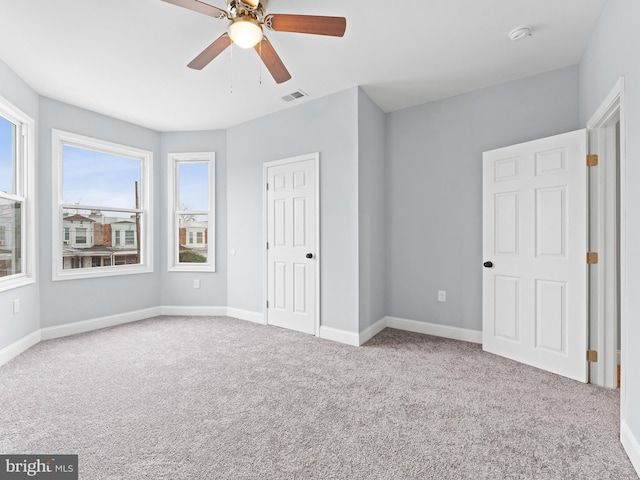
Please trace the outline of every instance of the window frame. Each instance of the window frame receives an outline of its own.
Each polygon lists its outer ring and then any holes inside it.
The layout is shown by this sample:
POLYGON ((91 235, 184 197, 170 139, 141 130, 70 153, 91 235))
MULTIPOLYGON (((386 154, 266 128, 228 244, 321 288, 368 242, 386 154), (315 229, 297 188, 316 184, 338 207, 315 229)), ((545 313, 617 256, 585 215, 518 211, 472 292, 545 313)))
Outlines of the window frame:
POLYGON ((153 250, 154 246, 153 235, 153 155, 151 151, 60 130, 52 129, 52 161, 53 171, 52 178, 53 218, 52 225, 54 241, 52 243, 53 259, 52 280, 56 281, 149 273, 153 272, 153 250), (137 211, 141 214, 140 229, 142 240, 140 244, 140 264, 114 265, 100 267, 63 269, 62 240, 64 235, 63 224, 63 212, 64 208, 94 209, 102 211, 128 211, 130 209, 105 206, 78 205, 80 206, 67 205, 63 204, 63 179, 64 145, 127 158, 139 160, 141 168, 140 177, 140 205, 137 211))
POLYGON ((22 272, 4 277, 0 277, 0 292, 22 287, 36 282, 36 263, 35 232, 36 228, 35 215, 36 194, 35 181, 35 121, 5 98, 0 95, 0 116, 16 126, 16 149, 14 178, 16 194, 0 193, 0 198, 21 203, 21 253, 22 272))
POLYGON ((167 212, 168 216, 167 255, 168 272, 216 272, 216 260, 215 255, 216 251, 215 192, 215 152, 191 152, 189 153, 168 153, 167 212), (208 226, 207 263, 179 263, 179 232, 177 219, 179 214, 207 215, 208 226), (179 179, 178 166, 187 163, 208 163, 208 211, 192 210, 180 210, 179 199, 179 179))

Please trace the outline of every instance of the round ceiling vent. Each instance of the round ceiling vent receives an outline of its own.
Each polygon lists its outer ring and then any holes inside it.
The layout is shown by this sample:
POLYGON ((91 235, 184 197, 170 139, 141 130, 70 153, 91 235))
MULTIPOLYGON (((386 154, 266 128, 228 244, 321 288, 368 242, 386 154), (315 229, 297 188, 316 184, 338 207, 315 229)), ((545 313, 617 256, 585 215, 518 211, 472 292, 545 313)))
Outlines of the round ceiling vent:
POLYGON ((531 27, 527 26, 521 26, 514 29, 510 32, 509 31, 508 37, 513 41, 521 40, 522 39, 532 35, 531 31, 531 27))

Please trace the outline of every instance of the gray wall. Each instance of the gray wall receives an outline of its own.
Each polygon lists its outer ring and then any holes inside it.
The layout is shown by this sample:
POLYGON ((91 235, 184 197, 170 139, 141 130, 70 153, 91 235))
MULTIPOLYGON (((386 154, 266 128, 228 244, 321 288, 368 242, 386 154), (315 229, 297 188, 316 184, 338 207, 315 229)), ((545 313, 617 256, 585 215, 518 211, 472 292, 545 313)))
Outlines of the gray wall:
POLYGON ((143 309, 159 305, 160 279, 160 260, 161 246, 158 241, 160 237, 161 192, 160 185, 160 134, 138 126, 46 98, 41 97, 40 113, 38 173, 39 207, 40 215, 39 248, 41 303, 41 327, 47 327, 143 309), (154 164, 153 180, 154 186, 154 269, 154 273, 52 282, 52 207, 52 157, 51 132, 53 128, 152 151, 154 164))
POLYGON ((389 114, 387 120, 387 226, 389 234, 387 249, 387 309, 390 316, 476 330, 482 330, 482 291, 482 151, 578 129, 578 67, 570 67, 389 114), (437 290, 447 290, 447 303, 437 302, 437 290))
POLYGON ((226 152, 226 133, 223 129, 215 131, 181 132, 161 133, 161 156, 156 163, 160 168, 161 210, 161 234, 159 238, 162 245, 162 256, 160 265, 161 283, 160 304, 164 306, 227 306, 227 238, 226 167, 227 163, 226 152), (168 233, 168 217, 166 213, 168 193, 168 153, 215 152, 215 161, 216 165, 215 176, 216 180, 215 191, 215 255, 216 273, 194 272, 167 272, 168 257, 166 240, 168 233), (193 289, 193 279, 200 279, 200 289, 193 289))
MULTIPOLYGON (((38 283, 0 293, 0 350, 18 340, 39 329, 40 303, 40 295, 38 283), (20 299, 21 311, 17 314, 13 314, 13 299, 20 299)), ((35 139, 37 159, 38 142, 39 96, 0 59, 0 95, 15 105, 36 122, 35 139)), ((38 223, 39 213, 36 202, 36 226, 35 237, 37 242, 38 236, 42 231, 38 223)), ((36 242, 36 281, 40 278, 39 261, 36 242)), ((40 176, 36 167, 36 182, 40 176)), ((38 202, 38 192, 36 192, 35 201, 38 202)))
POLYGON ((585 124, 604 99, 620 76, 625 76, 626 138, 626 206, 627 245, 626 254, 627 279, 626 302, 622 307, 627 313, 627 331, 621 333, 626 339, 626 352, 624 377, 627 394, 627 422, 636 439, 640 439, 640 391, 640 351, 637 347, 640 343, 640 297, 636 294, 640 288, 640 253, 635 246, 640 244, 640 218, 637 213, 640 202, 640 160, 640 69, 639 55, 640 39, 640 3, 636 0, 610 0, 606 5, 589 43, 580 66, 580 122, 585 124))
POLYGON ((255 312, 262 312, 264 299, 263 290, 263 163, 314 152, 320 152, 321 293, 321 325, 358 332, 358 153, 357 112, 358 88, 352 89, 313 101, 231 128, 227 132, 227 194, 228 250, 235 250, 235 255, 228 255, 228 306, 255 312))
POLYGON ((359 223, 359 330, 363 331, 386 315, 385 295, 386 281, 386 265, 385 258, 386 246, 385 185, 385 113, 359 88, 358 93, 358 163, 359 223))

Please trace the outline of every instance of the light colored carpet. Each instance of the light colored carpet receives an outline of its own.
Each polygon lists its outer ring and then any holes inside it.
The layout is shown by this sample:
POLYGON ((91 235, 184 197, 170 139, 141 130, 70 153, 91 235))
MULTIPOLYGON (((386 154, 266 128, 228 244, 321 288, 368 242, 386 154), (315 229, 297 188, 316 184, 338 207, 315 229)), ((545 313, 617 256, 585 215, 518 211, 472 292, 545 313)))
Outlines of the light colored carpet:
POLYGON ((122 479, 558 479, 638 479, 618 440, 619 398, 617 391, 585 385, 482 352, 478 345, 388 329, 359 349, 285 330, 225 318, 162 317, 39 344, 0 368, 0 453, 79 454, 81 480, 122 479))

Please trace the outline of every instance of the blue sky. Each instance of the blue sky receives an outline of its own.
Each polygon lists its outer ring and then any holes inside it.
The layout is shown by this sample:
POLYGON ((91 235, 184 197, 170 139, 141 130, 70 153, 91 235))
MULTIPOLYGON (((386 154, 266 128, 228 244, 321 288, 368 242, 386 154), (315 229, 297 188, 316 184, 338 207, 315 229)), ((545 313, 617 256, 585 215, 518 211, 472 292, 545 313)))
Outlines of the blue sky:
MULTIPOLYGON (((92 206, 135 209, 135 181, 141 182, 141 165, 139 160, 107 154, 65 145, 63 155, 63 203, 68 204, 75 204, 92 206)), ((179 203, 191 210, 208 211, 208 163, 179 163, 179 203)), ((0 191, 12 192, 12 124, 0 116, 0 191)))
POLYGON ((13 176, 12 172, 13 168, 12 150, 13 140, 12 128, 13 124, 4 118, 0 116, 0 191, 4 191, 8 193, 12 193, 13 186, 13 176))
POLYGON ((65 145, 63 153, 64 162, 63 169, 63 202, 67 204, 76 204, 94 206, 126 208, 131 209, 135 208, 135 181, 140 182, 141 172, 141 164, 139 160, 117 156, 65 145))
POLYGON ((196 211, 208 211, 208 163, 199 163, 189 162, 187 163, 179 163, 178 176, 179 174, 179 207, 196 211))

